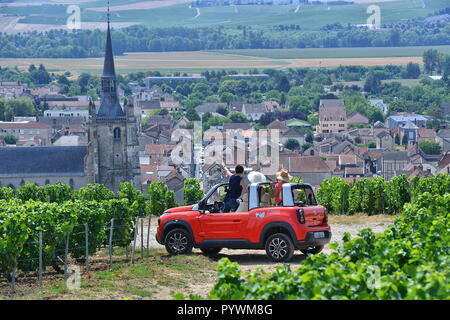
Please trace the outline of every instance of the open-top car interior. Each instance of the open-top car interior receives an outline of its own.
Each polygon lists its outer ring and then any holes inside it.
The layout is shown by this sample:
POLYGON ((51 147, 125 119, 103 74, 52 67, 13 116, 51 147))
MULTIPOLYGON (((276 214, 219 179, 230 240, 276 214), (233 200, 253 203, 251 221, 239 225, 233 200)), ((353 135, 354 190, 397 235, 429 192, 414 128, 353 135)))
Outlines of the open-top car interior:
POLYGON ((304 184, 294 184, 296 185, 292 185, 292 194, 295 206, 303 207, 310 206, 316 206, 317 204, 312 187, 310 185, 304 184))

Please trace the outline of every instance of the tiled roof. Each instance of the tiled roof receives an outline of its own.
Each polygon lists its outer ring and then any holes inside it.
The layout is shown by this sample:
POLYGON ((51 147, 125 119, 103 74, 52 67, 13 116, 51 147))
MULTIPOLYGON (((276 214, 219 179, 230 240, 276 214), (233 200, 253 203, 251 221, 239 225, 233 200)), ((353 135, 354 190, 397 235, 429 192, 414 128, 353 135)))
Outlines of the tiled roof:
POLYGON ((328 107, 344 107, 344 100, 342 99, 320 99, 319 106, 328 107))
POLYGON ((302 133, 295 128, 293 127, 292 127, 288 129, 289 130, 285 132, 281 135, 284 137, 300 137, 305 136, 302 133))
POLYGON ((345 173, 346 175, 350 174, 354 174, 363 175, 364 173, 364 168, 362 167, 349 167, 345 168, 345 173))
POLYGON ((382 153, 383 160, 387 160, 406 161, 410 162, 410 159, 408 155, 408 152, 398 151, 396 151, 392 152, 388 151, 382 153))
POLYGON ((22 122, 0 122, 0 128, 5 129, 48 129, 51 127, 50 126, 44 123, 40 122, 29 121, 26 121, 22 122))
POLYGON ((347 117, 346 113, 346 109, 344 107, 336 106, 327 107, 325 106, 320 106, 319 109, 319 120, 322 121, 345 121, 347 117))
POLYGON ((299 156, 295 157, 290 157, 288 163, 289 166, 288 169, 291 172, 300 173, 304 173, 309 172, 307 173, 318 172, 331 172, 331 170, 326 163, 321 157, 317 156, 299 156))
POLYGON ((252 128, 252 125, 249 123, 225 123, 223 124, 223 128, 224 130, 233 129, 237 129, 248 130, 252 128))
POLYGON ((145 148, 145 153, 146 155, 150 155, 155 154, 164 155, 165 152, 168 151, 174 147, 174 145, 164 144, 147 144, 145 148))
POLYGON ((357 159, 356 155, 352 154, 347 154, 349 155, 339 155, 339 165, 356 165, 357 161, 357 159))
POLYGON ((363 124, 369 123, 369 121, 367 117, 355 111, 354 111, 348 115, 347 116, 348 123, 365 123, 363 124))
POLYGON ((201 113, 205 112, 209 112, 213 113, 216 112, 217 108, 217 103, 206 102, 208 103, 204 103, 196 107, 195 108, 196 112, 201 113))
POLYGON ((36 174, 47 176, 59 176, 84 175, 84 159, 87 153, 87 147, 83 146, 72 146, 68 147, 26 147, 0 148, 0 175, 17 175, 26 176, 36 174))
POLYGON ((415 120, 422 121, 426 121, 427 119, 421 115, 393 115, 389 117, 395 121, 400 122, 405 122, 410 121, 414 122, 415 120))
POLYGON ((423 128, 419 128, 418 133, 419 137, 424 138, 432 139, 434 140, 436 136, 436 134, 435 130, 431 129, 423 128))
POLYGON ((440 129, 437 134, 437 136, 441 137, 442 138, 450 138, 450 129, 440 129))
POLYGON ((446 154, 443 155, 441 159, 440 159, 438 163, 438 167, 442 167, 440 168, 447 166, 449 163, 450 165, 450 151, 447 151, 446 154))
POLYGON ((244 109, 246 114, 257 113, 264 113, 268 112, 266 105, 262 104, 247 104, 247 103, 243 105, 243 111, 244 113, 244 109))
POLYGON ((288 129, 286 125, 280 121, 281 120, 276 119, 268 125, 267 124, 267 129, 273 129, 286 130, 288 129))

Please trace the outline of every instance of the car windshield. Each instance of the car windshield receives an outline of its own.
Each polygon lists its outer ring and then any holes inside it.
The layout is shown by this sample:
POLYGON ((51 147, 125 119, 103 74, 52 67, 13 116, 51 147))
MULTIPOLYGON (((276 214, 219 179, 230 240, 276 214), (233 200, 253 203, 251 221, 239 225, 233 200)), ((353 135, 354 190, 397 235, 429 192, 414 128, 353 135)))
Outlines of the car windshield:
POLYGON ((207 200, 207 204, 209 205, 213 204, 217 202, 223 202, 225 196, 227 191, 228 186, 227 185, 223 185, 221 186, 220 186, 211 194, 207 200))
POLYGON ((205 196, 200 202, 201 209, 208 213, 220 213, 224 205, 224 199, 228 189, 228 183, 218 185, 214 186, 205 196))

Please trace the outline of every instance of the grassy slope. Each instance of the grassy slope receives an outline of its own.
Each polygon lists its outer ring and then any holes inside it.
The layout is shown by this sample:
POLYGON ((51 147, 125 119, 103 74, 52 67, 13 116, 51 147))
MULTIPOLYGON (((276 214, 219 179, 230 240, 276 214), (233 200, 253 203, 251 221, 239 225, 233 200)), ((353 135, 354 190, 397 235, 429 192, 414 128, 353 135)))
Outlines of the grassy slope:
MULTIPOLYGON (((105 251, 95 258, 97 263, 92 265, 89 273, 81 272, 80 288, 76 290, 69 290, 65 284, 63 275, 59 275, 52 273, 44 275, 43 288, 39 288, 37 278, 19 279, 16 284, 16 294, 11 296, 5 295, 10 287, 6 284, 0 288, 0 299, 24 299, 28 300, 53 299, 87 300, 104 299, 172 299, 172 292, 181 292, 187 296, 190 293, 198 293, 199 289, 204 296, 205 288, 198 289, 196 284, 214 283, 217 269, 217 259, 211 259, 198 252, 192 254, 171 257, 162 249, 151 249, 149 258, 145 257, 141 259, 139 253, 134 265, 125 261, 123 256, 115 256, 112 268, 109 268, 105 251), (97 264, 103 258, 103 264, 97 264)), ((52 272, 52 267, 46 272, 52 272)), ((115 253, 121 249, 115 249, 115 253)), ((211 289, 206 287, 206 291, 211 289)))

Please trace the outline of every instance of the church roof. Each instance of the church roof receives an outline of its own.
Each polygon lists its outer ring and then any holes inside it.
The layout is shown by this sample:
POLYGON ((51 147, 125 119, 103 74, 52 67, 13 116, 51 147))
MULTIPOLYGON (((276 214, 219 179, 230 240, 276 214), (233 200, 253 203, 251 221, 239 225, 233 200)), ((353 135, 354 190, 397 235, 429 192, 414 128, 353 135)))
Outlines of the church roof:
POLYGON ((112 47, 112 43, 111 39, 110 28, 108 24, 107 34, 106 49, 105 53, 104 66, 102 77, 116 77, 115 69, 113 52, 112 47))
MULTIPOLYGON (((108 20, 107 38, 104 63, 104 67, 102 76, 102 80, 110 80, 114 81, 114 91, 108 92, 102 92, 101 104, 100 105, 97 113, 97 117, 105 118, 109 118, 124 117, 125 113, 120 105, 118 96, 117 91, 117 80, 115 70, 114 61, 114 57, 112 47, 111 34, 108 20)), ((102 88, 103 91, 103 85, 102 88)))
POLYGON ((0 148, 0 176, 31 176, 35 175, 44 176, 81 176, 85 175, 84 168, 84 159, 87 153, 87 146, 71 146, 69 147, 8 147, 0 148))

